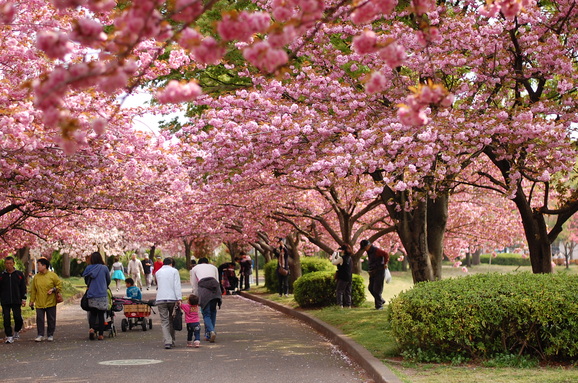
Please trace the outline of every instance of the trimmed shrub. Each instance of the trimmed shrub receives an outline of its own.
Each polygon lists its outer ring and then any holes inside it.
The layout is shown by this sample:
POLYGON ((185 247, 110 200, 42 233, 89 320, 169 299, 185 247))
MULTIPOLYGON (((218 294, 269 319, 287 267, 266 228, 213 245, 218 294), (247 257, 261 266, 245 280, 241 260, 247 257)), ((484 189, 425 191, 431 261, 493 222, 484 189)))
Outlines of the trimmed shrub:
MULTIPOLYGON (((306 274, 295 281, 294 286, 294 298, 300 307, 322 307, 336 304, 335 289, 336 291, 335 271, 319 271, 306 274)), ((365 290, 363 278, 361 276, 354 274, 352 284, 352 305, 359 306, 365 302, 365 290)))
MULTIPOLYGON (((336 268, 329 260, 315 257, 304 257, 300 258, 302 275, 318 271, 329 271, 334 272, 336 268)), ((274 259, 265 264, 263 269, 265 277, 265 285, 269 293, 276 293, 279 289, 278 277, 276 272, 277 268, 277 260, 274 259)), ((292 290, 291 279, 289 289, 292 290)))
POLYGON ((490 358, 498 355, 511 354, 531 356, 546 360, 577 360, 578 353, 578 276, 562 274, 532 274, 528 273, 508 274, 489 273, 432 282, 418 283, 411 290, 403 292, 391 300, 388 309, 388 319, 391 325, 391 331, 404 355, 427 361, 448 361, 459 357, 474 358, 490 358))
POLYGON ((278 292, 279 288, 279 284, 277 275, 276 271, 277 267, 277 260, 273 259, 265 264, 263 268, 265 279, 265 285, 268 292, 273 293, 278 292))
POLYGON ((528 266, 530 266, 531 262, 529 258, 522 258, 522 254, 504 253, 497 253, 495 258, 490 254, 482 254, 480 257, 480 262, 483 264, 489 264, 491 257, 491 264, 498 265, 528 266))
POLYGON ((303 257, 300 259, 301 263, 302 276, 303 275, 313 272, 322 271, 335 271, 336 267, 329 260, 329 259, 313 257, 303 257))

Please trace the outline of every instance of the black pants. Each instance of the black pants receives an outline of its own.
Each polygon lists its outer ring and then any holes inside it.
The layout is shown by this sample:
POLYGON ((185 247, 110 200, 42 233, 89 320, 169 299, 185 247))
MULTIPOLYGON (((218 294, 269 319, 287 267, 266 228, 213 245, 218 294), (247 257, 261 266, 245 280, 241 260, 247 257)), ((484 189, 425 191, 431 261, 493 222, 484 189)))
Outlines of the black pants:
POLYGON ((23 319, 21 313, 21 304, 2 304, 2 308, 4 325, 5 333, 7 337, 13 336, 13 330, 11 324, 11 312, 14 319, 14 331, 17 332, 21 331, 23 324, 23 319))
POLYGON ((250 281, 249 283, 250 275, 251 274, 245 273, 241 273, 240 276, 240 289, 245 290, 249 290, 250 286, 250 281))
POLYGON ((103 335, 105 326, 105 310, 100 310, 93 308, 91 308, 89 314, 89 326, 90 328, 96 330, 94 331, 98 333, 98 335, 103 335))
POLYGON ((37 335, 41 336, 45 336, 45 323, 47 323, 47 332, 46 336, 53 336, 55 331, 56 323, 56 312, 57 314, 56 306, 52 306, 45 308, 36 308, 37 335))
POLYGON ((279 284, 279 295, 287 295, 289 290, 289 275, 282 275, 278 272, 277 272, 279 284))
POLYGON ((368 289, 374 298, 375 302, 375 308, 378 309, 382 307, 385 302, 382 297, 385 275, 385 269, 379 270, 371 270, 369 273, 369 282, 368 289))
POLYGON ((336 288, 336 295, 337 305, 341 306, 350 307, 352 306, 352 282, 343 280, 337 279, 336 288))

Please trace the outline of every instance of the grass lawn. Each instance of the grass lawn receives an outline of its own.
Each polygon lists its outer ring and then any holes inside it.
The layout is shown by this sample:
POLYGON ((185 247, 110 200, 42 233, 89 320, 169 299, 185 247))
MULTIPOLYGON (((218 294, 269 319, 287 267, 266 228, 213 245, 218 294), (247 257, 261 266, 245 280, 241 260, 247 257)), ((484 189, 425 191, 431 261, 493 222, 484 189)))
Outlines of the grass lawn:
MULTIPOLYGON (((318 309, 307 310, 308 313, 338 328, 368 350, 376 357, 384 362, 405 383, 476 383, 480 382, 495 383, 560 383, 578 381, 578 369, 559 367, 534 367, 530 368, 486 367, 482 364, 465 364, 457 365, 435 364, 420 364, 403 361, 388 328, 385 312, 373 309, 373 299, 366 289, 367 302, 361 307, 350 309, 340 309, 335 306, 318 309)), ((443 278, 461 277, 470 274, 491 272, 506 273, 524 271, 532 271, 530 267, 491 265, 473 266, 466 274, 459 268, 443 266, 443 278)), ((392 272, 393 282, 384 286, 384 298, 387 302, 402 291, 412 288, 413 282, 410 272, 392 272)), ((262 295, 266 298, 294 308, 298 307, 292 296, 280 297, 276 294, 268 294, 263 286, 251 289, 251 293, 262 295)), ((578 265, 566 270, 562 267, 557 267, 554 272, 563 272, 578 273, 578 265)), ((363 276, 367 283, 367 272, 363 276)))

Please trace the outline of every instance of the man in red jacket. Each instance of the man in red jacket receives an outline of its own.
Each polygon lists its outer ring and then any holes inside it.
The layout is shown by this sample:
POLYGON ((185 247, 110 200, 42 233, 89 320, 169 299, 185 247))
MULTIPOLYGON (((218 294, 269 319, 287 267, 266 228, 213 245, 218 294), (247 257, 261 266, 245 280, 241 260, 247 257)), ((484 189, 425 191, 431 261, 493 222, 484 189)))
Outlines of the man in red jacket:
POLYGON ((389 257, 388 253, 372 245, 370 241, 366 240, 362 240, 360 243, 360 249, 367 252, 368 256, 368 261, 369 283, 368 288, 375 301, 375 308, 378 310, 382 310, 385 302, 382 297, 385 274, 385 269, 388 268, 389 257))

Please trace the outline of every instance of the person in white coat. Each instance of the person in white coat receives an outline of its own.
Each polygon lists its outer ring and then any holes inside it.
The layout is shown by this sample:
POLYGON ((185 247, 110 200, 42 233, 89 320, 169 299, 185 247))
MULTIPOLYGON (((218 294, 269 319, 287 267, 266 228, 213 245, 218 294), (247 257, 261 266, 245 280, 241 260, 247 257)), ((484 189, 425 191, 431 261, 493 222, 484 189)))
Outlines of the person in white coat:
POLYGON ((162 267, 157 271, 156 276, 157 284, 158 288, 156 298, 156 304, 158 309, 161 322, 161 328, 163 336, 164 349, 171 349, 175 344, 175 331, 173 327, 173 322, 175 309, 180 306, 182 296, 180 276, 178 270, 173 267, 175 261, 169 257, 164 259, 162 267))

